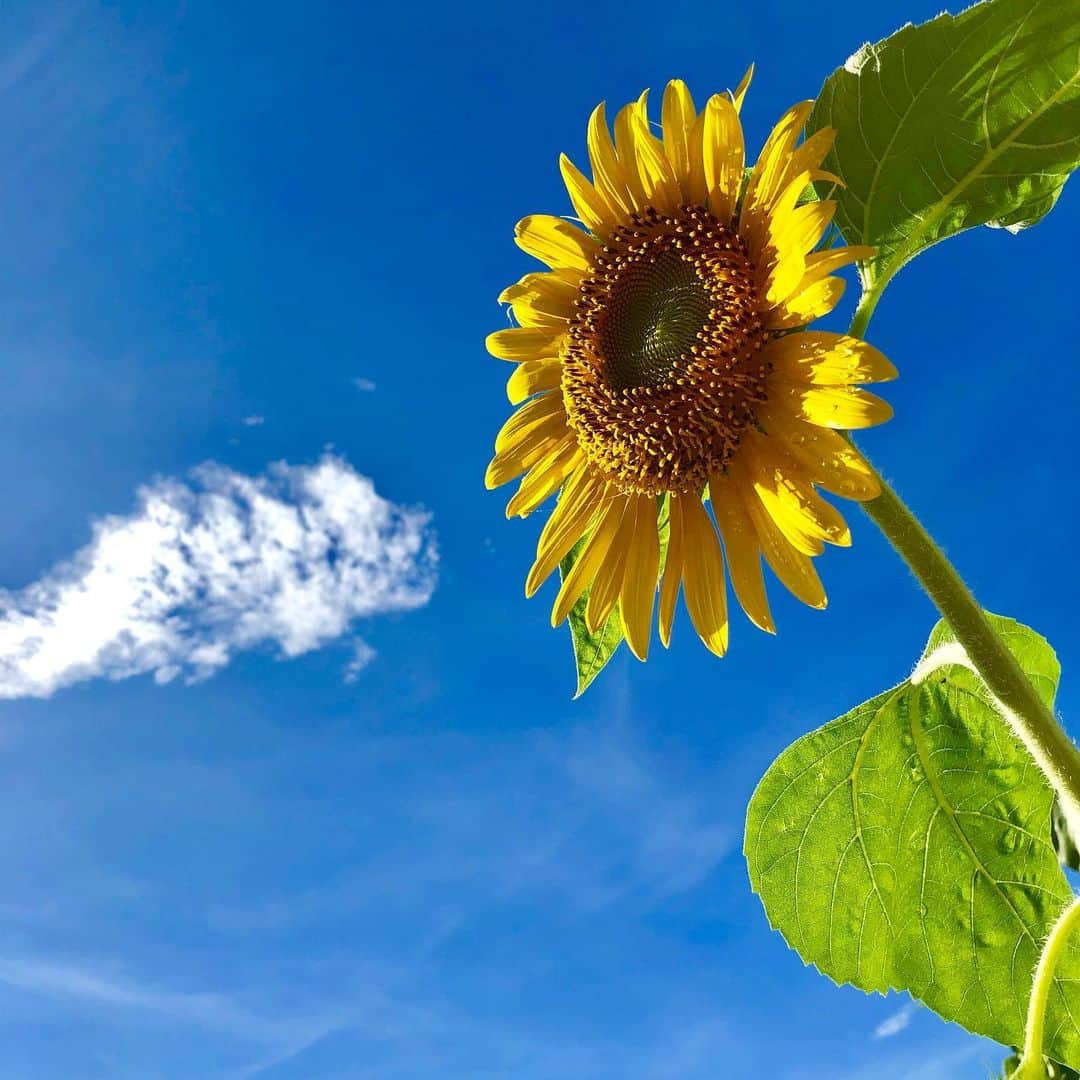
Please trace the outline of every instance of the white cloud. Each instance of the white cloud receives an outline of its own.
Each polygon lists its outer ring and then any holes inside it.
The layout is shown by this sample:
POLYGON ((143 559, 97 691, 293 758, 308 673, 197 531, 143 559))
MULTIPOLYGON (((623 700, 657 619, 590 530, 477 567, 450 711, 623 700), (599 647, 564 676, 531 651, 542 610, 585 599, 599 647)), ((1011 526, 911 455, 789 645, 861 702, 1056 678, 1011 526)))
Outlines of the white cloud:
POLYGON ((377 654, 373 648, 361 639, 357 639, 353 644, 353 655, 345 669, 345 682, 353 682, 361 672, 373 661, 377 654))
POLYGON ((373 392, 376 388, 375 382, 367 378, 361 377, 355 377, 352 381, 354 387, 363 392, 373 392))
POLYGON ((278 464, 262 477, 249 477, 212 463, 196 470, 191 484, 163 478, 139 490, 137 510, 132 515, 107 517, 95 524, 91 543, 21 592, 0 591, 0 698, 47 697, 59 688, 94 677, 122 678, 150 671, 160 683, 181 675, 196 680, 225 666, 236 651, 273 642, 287 658, 301 655, 347 633, 356 618, 423 606, 433 591, 436 556, 427 513, 397 506, 377 495, 371 482, 339 458, 328 455, 311 467, 278 464))
POLYGON ((874 1039, 885 1039, 897 1035, 908 1027, 915 1012, 916 1006, 914 1002, 909 1002, 900 1009, 884 1019, 874 1030, 874 1039))
POLYGON ((253 427, 262 426, 265 422, 265 416, 254 414, 243 418, 242 422, 245 427, 253 427))

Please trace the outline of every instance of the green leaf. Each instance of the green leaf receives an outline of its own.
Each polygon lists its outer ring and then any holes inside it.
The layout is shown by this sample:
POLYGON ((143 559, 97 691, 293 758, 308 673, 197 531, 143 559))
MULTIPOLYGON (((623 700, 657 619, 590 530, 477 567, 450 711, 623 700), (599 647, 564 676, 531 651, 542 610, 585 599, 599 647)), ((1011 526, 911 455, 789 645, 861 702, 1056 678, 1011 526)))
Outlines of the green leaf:
POLYGON ((1049 211, 1080 157, 1080 17, 1072 0, 987 0, 955 16, 946 13, 920 26, 908 25, 875 46, 867 44, 826 80, 807 125, 809 133, 829 125, 836 129, 836 142, 824 166, 839 175, 847 187, 836 191, 836 222, 848 243, 876 245, 878 254, 861 267, 866 289, 879 288, 909 260, 935 242, 981 223, 1015 229, 1034 223, 1049 211))
MULTIPOLYGON (((748 812, 745 848, 752 886, 762 899, 771 924, 804 959, 835 980, 868 991, 906 990, 946 1018, 1005 1044, 1021 1044, 1032 976, 1044 938, 1072 895, 1049 837, 1053 793, 1039 770, 995 709, 946 625, 939 624, 911 678, 794 743, 775 760, 753 795, 748 812)), ((1080 1060, 1080 947, 1070 945, 1059 968, 1047 1023, 1047 1054, 1076 1068, 1080 1060)), ((1014 621, 991 617, 1044 700, 1051 706, 1059 671, 1052 648, 1038 635, 1014 621)))
MULTIPOLYGON (((577 678, 575 699, 581 696, 615 653, 625 637, 618 604, 596 633, 590 632, 585 621, 585 610, 591 586, 585 591, 571 610, 568 619, 574 654, 577 678)), ((670 528, 668 500, 666 496, 658 500, 658 524, 660 544, 660 568, 664 565, 670 528)), ((588 536, 578 542, 560 564, 561 575, 564 580, 576 561, 588 536)))
MULTIPOLYGON (((596 633, 590 632, 585 622, 585 607, 591 589, 590 585, 570 611, 568 620, 574 656, 577 679, 575 698, 580 697, 612 657, 625 638, 618 603, 608 618, 596 633)), ((560 564, 561 578, 565 578, 578 558, 588 536, 579 540, 560 564)))

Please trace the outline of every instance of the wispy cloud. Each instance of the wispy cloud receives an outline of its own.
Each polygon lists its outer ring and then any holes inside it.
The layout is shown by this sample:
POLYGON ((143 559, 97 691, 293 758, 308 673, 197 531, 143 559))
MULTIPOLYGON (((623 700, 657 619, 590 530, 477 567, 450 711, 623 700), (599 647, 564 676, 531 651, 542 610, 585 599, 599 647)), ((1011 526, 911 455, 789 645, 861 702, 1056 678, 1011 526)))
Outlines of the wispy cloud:
POLYGON ((373 661, 377 654, 373 648, 361 639, 357 639, 353 644, 353 655, 345 668, 345 678, 347 682, 353 682, 361 672, 373 661))
MULTIPOLYGON (((874 1058, 850 1070, 838 1070, 830 1075, 836 1080, 877 1080, 884 1075, 897 1080, 955 1080, 959 1076, 989 1077, 998 1075, 1006 1052, 1003 1048, 986 1040, 974 1038, 956 1029, 943 1033, 932 1043, 923 1043, 904 1050, 890 1048, 888 1056, 874 1058)), ((792 1073, 792 1080, 818 1080, 820 1069, 814 1068, 792 1073)))
POLYGON ((353 386, 357 389, 363 392, 372 392, 376 390, 376 383, 368 378, 362 377, 355 377, 352 381, 353 386))
MULTIPOLYGON (((479 917, 532 904, 588 917, 605 909, 646 910, 699 886, 737 846, 737 824, 711 796, 713 776, 692 784, 664 775, 663 763, 628 731, 589 726, 493 744, 449 736, 368 740, 346 764, 351 783, 363 786, 379 834, 365 837, 365 862, 316 887, 293 893, 267 894, 254 903, 215 906, 209 916, 216 929, 228 932, 260 931, 378 913, 388 901, 396 918, 408 911, 421 928, 413 938, 419 954, 430 955, 479 917), (384 837, 409 836, 407 847, 384 837)), ((302 752, 322 755, 314 745, 302 752)))
POLYGON ((917 1007, 914 1002, 909 1002, 878 1024, 874 1031, 874 1038, 879 1040, 894 1037, 909 1026, 917 1007))
POLYGON ((0 698, 47 697, 61 687, 95 677, 122 678, 150 671, 159 683, 181 675, 202 679, 224 666, 237 651, 273 642, 287 658, 301 655, 347 633, 356 618, 423 606, 434 588, 435 551, 427 513, 401 508, 375 494, 373 482, 329 454, 313 466, 276 465, 264 476, 250 477, 211 463, 196 470, 190 484, 163 478, 139 490, 137 511, 96 522, 90 545, 20 592, 0 592, 0 698))
POLYGON ((178 1028, 195 1028, 207 1033, 229 1036, 257 1049, 256 1062, 235 1072, 237 1078, 257 1075, 267 1068, 295 1057, 332 1033, 343 1030, 356 1022, 347 1016, 347 1010, 319 1009, 307 1015, 291 1011, 262 1012, 244 1005, 233 996, 215 991, 180 991, 142 982, 95 965, 53 961, 32 956, 1 956, 0 961, 0 984, 67 1003, 78 1011, 97 1010, 138 1014, 178 1028))
POLYGON ((51 54, 70 26, 78 8, 71 5, 60 5, 28 36, 20 40, 16 49, 0 56, 0 95, 13 90, 51 54))
MULTIPOLYGON (((642 1080, 686 1080, 713 1075, 714 1063, 730 1043, 731 1031, 722 1017, 684 1002, 678 1016, 660 1018, 655 1030, 610 1040, 601 1034, 584 1038, 571 1033, 555 1042, 529 1025, 475 1015, 446 1001, 435 1004, 386 992, 377 977, 367 985, 340 987, 338 993, 311 1002, 291 993, 251 1007, 243 995, 213 991, 179 991, 132 978, 97 964, 58 962, 32 956, 0 956, 0 984, 68 1007, 81 1017, 117 1014, 129 1034, 140 1017, 162 1028, 195 1036, 203 1070, 216 1061, 217 1068, 196 1075, 222 1075, 238 1080, 278 1074, 285 1064, 297 1067, 289 1075, 325 1075, 304 1056, 326 1040, 339 1039, 345 1046, 337 1049, 355 1058, 347 1076, 416 1078, 437 1075, 474 1075, 478 1059, 489 1063, 490 1075, 514 1075, 535 1080, 555 1076, 599 1078, 614 1075, 642 1080), (226 1054, 224 1047, 232 1043, 240 1052, 226 1054), (233 1067, 223 1065, 228 1058, 244 1062, 233 1067)), ((160 1075, 185 1075, 182 1063, 173 1063, 174 1070, 160 1075)))
POLYGON ((266 1034, 271 1024, 239 1008, 227 996, 206 992, 184 993, 147 986, 124 977, 106 973, 91 967, 24 957, 2 957, 0 961, 0 982, 13 987, 100 1007, 135 1009, 212 1028, 252 1034, 266 1034))
POLYGON ((891 1039, 894 1035, 898 1035, 911 1023, 917 1007, 914 1001, 909 1001, 904 1007, 887 1016, 874 1030, 874 1039, 891 1039))
POLYGON ((265 422, 265 416, 254 414, 243 418, 242 422, 245 427, 253 427, 262 426, 265 422))
POLYGON ((653 757, 624 731, 612 730, 578 735, 562 757, 562 766, 578 788, 594 799, 612 823, 622 823, 634 838, 633 861, 625 880, 611 882, 618 895, 628 889, 639 890, 657 899, 687 891, 699 884, 734 847, 738 837, 729 820, 717 820, 695 792, 681 792, 663 781, 653 757))

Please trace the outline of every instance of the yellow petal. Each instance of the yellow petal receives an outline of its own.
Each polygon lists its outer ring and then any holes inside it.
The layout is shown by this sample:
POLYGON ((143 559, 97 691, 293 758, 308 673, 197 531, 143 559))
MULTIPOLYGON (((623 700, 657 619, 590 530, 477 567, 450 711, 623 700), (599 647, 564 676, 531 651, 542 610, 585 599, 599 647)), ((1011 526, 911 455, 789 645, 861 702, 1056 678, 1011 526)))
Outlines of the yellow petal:
POLYGON ((656 500, 650 496, 641 496, 637 500, 620 594, 620 609, 626 640, 633 654, 641 661, 646 660, 649 648, 653 607, 656 595, 660 555, 656 500))
POLYGON ((589 230, 599 235, 606 233, 616 219, 605 199, 576 167, 565 154, 560 154, 560 170, 572 204, 578 216, 589 230))
POLYGON ((795 145, 813 107, 813 101, 804 101, 791 107, 773 129, 762 150, 748 184, 747 199, 755 210, 768 211, 796 174, 818 167, 828 148, 819 134, 814 136, 796 150, 795 145))
POLYGON ((801 288, 805 288, 836 270, 857 261, 865 261, 874 256, 877 249, 866 245, 852 245, 848 246, 839 246, 811 253, 806 259, 806 273, 801 283, 801 288))
POLYGON ((683 567, 682 552, 684 546, 681 507, 678 500, 672 496, 669 500, 669 537, 660 592, 659 615, 659 633, 661 641, 665 648, 669 647, 674 615, 681 583, 683 567))
POLYGON ((744 509, 741 496, 727 477, 717 474, 710 478, 710 501, 719 527, 732 585, 741 606, 753 623, 766 632, 776 633, 768 603, 761 563, 760 544, 751 520, 744 509))
POLYGON ((788 486, 769 473, 763 476, 755 466, 748 466, 751 487, 765 511, 790 545, 798 552, 811 557, 821 554, 823 547, 821 539, 808 528, 809 522, 801 512, 801 507, 788 486))
MULTIPOLYGON (((808 254, 820 243, 833 219, 836 207, 835 200, 821 200, 794 207, 777 236, 777 245, 780 250, 793 249, 804 255, 808 254)), ((806 188, 803 179, 809 174, 803 173, 798 175, 792 184, 792 188, 798 188, 800 194, 806 188)))
POLYGON ((584 458, 575 440, 564 443, 532 467, 522 480, 518 490, 506 507, 506 517, 520 516, 524 517, 531 513, 559 489, 568 475, 581 465, 584 458))
POLYGON ((574 300, 578 295, 578 288, 550 272, 526 274, 520 281, 504 289, 498 298, 500 303, 510 303, 516 319, 522 327, 563 328, 573 313, 574 300))
POLYGON ((706 181, 704 163, 704 145, 705 109, 698 116, 688 138, 689 174, 686 192, 688 204, 694 206, 708 206, 708 186, 706 181))
POLYGON ((665 90, 662 103, 662 131, 664 150, 683 193, 688 199, 690 195, 690 163, 689 138, 697 119, 697 113, 690 91, 682 80, 675 79, 669 82, 665 90))
POLYGON ((637 159, 635 138, 633 132, 635 117, 642 115, 641 100, 626 105, 617 113, 614 124, 614 135, 616 151, 628 192, 635 210, 643 209, 647 201, 645 191, 642 185, 637 159))
MULTIPOLYGON (((844 188, 847 186, 840 177, 836 174, 823 169, 812 169, 810 175, 816 186, 818 182, 830 184, 836 187, 844 188)), ((828 194, 832 194, 831 190, 828 194)))
POLYGON ((795 550, 765 510, 746 482, 742 472, 732 469, 733 478, 740 492, 743 504, 756 531, 761 548, 766 560, 781 582, 799 599, 810 607, 825 608, 826 600, 824 590, 809 557, 795 550))
POLYGON ((681 204, 681 189, 672 167, 665 154, 661 142, 649 131, 646 119, 639 115, 633 115, 631 122, 631 131, 640 184, 647 204, 661 211, 671 213, 681 204))
POLYGON ((850 532, 840 513, 816 493, 797 462, 786 453, 782 444, 756 432, 748 432, 739 452, 752 488, 771 517, 793 546, 802 553, 813 556, 820 554, 826 541, 839 546, 851 546, 850 532))
POLYGON ((766 327, 771 330, 790 329, 801 327, 831 311, 842 297, 846 284, 842 278, 828 277, 815 282, 766 313, 766 327))
POLYGON ((732 94, 732 101, 737 112, 740 112, 747 91, 751 83, 755 68, 753 63, 751 62, 737 88, 732 94))
POLYGON ((504 289, 497 300, 503 303, 511 302, 523 295, 535 294, 546 299, 543 310, 566 315, 577 294, 577 288, 552 271, 526 273, 519 281, 504 289))
POLYGON ((504 424, 496 438, 495 449, 497 454, 511 449, 527 431, 531 430, 551 419, 560 419, 565 423, 565 414, 561 395, 548 392, 535 398, 518 408, 504 424))
POLYGON ((800 241, 806 230, 806 211, 815 209, 818 203, 796 208, 796 202, 809 181, 809 173, 799 175, 783 192, 771 211, 763 234, 762 249, 756 256, 758 266, 757 279, 764 287, 767 302, 774 305, 788 296, 798 288, 804 276, 806 267, 806 253, 811 247, 800 241))
POLYGON ((770 396, 775 396, 777 403, 784 403, 792 413, 818 426, 841 430, 853 430, 877 425, 891 418, 893 410, 887 402, 873 394, 857 388, 825 386, 802 386, 774 378, 770 382, 770 396))
POLYGON ((759 420, 770 437, 780 439, 793 457, 800 461, 813 481, 829 492, 848 498, 863 501, 875 498, 880 494, 880 485, 873 469, 853 445, 835 431, 818 427, 788 415, 770 402, 757 410, 759 420))
POLYGON ((843 334, 820 331, 803 331, 772 339, 765 346, 760 355, 762 361, 768 363, 779 378, 790 383, 839 386, 890 380, 897 377, 897 370, 886 357, 867 342, 843 334))
POLYGON ((635 521, 635 497, 620 501, 623 505, 620 520, 607 554, 598 569, 592 582, 585 608, 585 622, 589 633, 596 633, 611 613, 618 598, 635 521))
POLYGON ((542 531, 537 546, 537 556, 526 580, 526 596, 531 597, 585 533, 594 516, 605 506, 608 498, 606 486, 586 467, 582 467, 568 479, 557 504, 542 531))
POLYGON ((783 189, 793 148, 812 108, 813 102, 807 101, 797 104, 788 110, 774 128, 763 147, 748 183, 739 222, 739 231, 753 252, 759 252, 763 241, 763 232, 768 213, 776 199, 783 189))
POLYGON ((516 227, 516 242, 523 250, 554 268, 564 267, 585 272, 591 268, 591 258, 597 248, 597 241, 577 227, 563 219, 549 215, 531 215, 521 220, 516 227))
POLYGON ((706 647, 719 656, 723 656, 727 648, 729 631, 726 607, 726 595, 722 554, 715 529, 700 499, 692 494, 672 497, 672 503, 679 502, 681 506, 685 545, 683 552, 683 583, 687 608, 694 626, 706 647))
POLYGON ((570 610, 593 579, 606 558, 621 523, 626 501, 623 496, 615 496, 609 500, 601 513, 594 530, 586 542, 573 566, 564 580, 553 607, 551 619, 552 626, 557 626, 566 618, 570 610))
POLYGON ((714 95, 706 105, 703 134, 703 161, 710 211, 725 224, 733 219, 744 172, 744 143, 742 129, 737 112, 730 99, 723 95, 714 95))
POLYGON ((515 320, 519 327, 551 330, 561 333, 566 333, 568 319, 564 316, 552 316, 534 306, 532 296, 525 294, 517 296, 512 302, 511 307, 515 320))
POLYGON ((507 381, 507 395, 511 404, 519 404, 536 393, 554 389, 560 385, 562 369, 561 361, 556 358, 521 362, 507 381))
POLYGON ((547 358, 557 356, 560 350, 566 327, 554 328, 513 327, 489 334, 486 339, 486 346, 490 354, 497 358, 517 362, 547 358))
POLYGON ((500 486, 524 472, 566 442, 576 442, 576 438, 567 429, 564 415, 553 413, 530 421, 527 426, 519 426, 507 440, 504 446, 489 463, 485 476, 485 484, 489 489, 500 486))
POLYGON ((828 127, 822 127, 791 152, 787 165, 787 179, 801 172, 811 172, 819 174, 815 179, 829 179, 842 184, 839 179, 822 172, 819 168, 835 141, 835 129, 828 127))
POLYGON ((602 102, 593 112, 588 125, 587 140, 589 156, 596 188, 608 204, 628 215, 635 208, 627 189, 624 170, 619 161, 608 127, 605 112, 605 106, 602 102))

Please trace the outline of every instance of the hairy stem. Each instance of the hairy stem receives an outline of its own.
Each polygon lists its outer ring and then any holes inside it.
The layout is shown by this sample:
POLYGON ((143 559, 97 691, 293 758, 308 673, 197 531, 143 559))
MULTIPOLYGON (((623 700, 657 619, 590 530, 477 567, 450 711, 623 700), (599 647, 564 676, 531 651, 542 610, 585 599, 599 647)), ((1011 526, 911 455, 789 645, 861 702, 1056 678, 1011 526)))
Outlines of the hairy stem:
POLYGON ((1067 944, 1070 934, 1080 919, 1080 898, 1075 898, 1058 918, 1045 943, 1036 970, 1029 1002, 1024 1045, 1019 1066, 1011 1075, 1010 1080, 1045 1080, 1046 1074, 1043 1058, 1043 1049, 1046 1014, 1049 996, 1058 962, 1067 944))
POLYGON ((972 665, 996 701, 998 709, 1031 754, 1060 797, 1069 822, 1080 822, 1080 753, 1042 699, 951 563, 894 490, 880 477, 881 495, 864 504, 864 510, 885 534, 945 618, 972 665))
MULTIPOLYGON (((997 707, 1056 791, 1070 827, 1080 827, 1080 752, 1058 723, 1050 708, 1045 704, 950 561, 890 485, 878 473, 881 495, 862 505, 867 514, 877 524, 945 618, 974 668, 996 701, 997 707)), ((863 336, 884 286, 880 282, 863 293, 849 331, 854 336, 863 336)))
POLYGON ((888 278, 863 290, 849 329, 849 334, 860 338, 864 336, 875 308, 882 294, 888 278))

